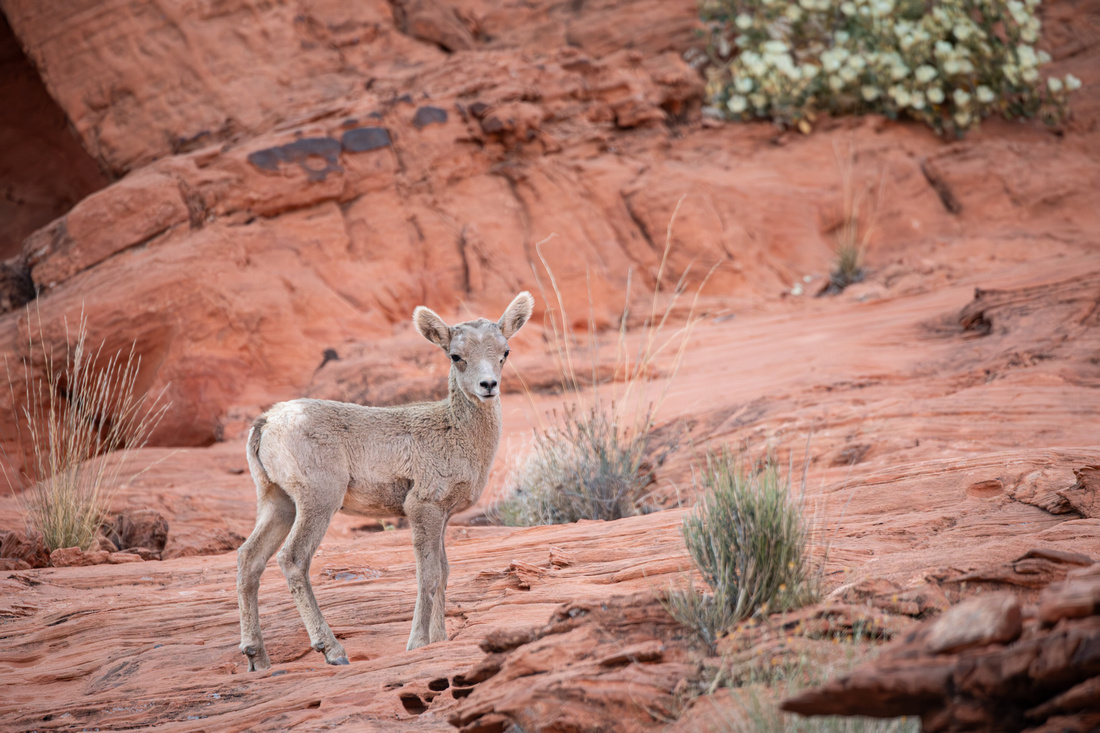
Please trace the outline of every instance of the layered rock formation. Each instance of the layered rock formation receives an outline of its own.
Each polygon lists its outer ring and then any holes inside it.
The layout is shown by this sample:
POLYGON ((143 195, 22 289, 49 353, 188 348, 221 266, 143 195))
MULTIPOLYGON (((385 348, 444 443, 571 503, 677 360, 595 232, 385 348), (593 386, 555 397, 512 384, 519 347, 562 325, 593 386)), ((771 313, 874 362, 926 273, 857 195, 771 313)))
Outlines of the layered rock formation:
MULTIPOLYGON (((953 262, 971 272, 989 267, 983 253, 994 240, 1002 260, 1067 253, 1100 224, 1090 194, 1100 182, 1100 168, 1091 154, 1093 99, 1082 92, 1066 135, 996 122, 967 142, 946 144, 924 129, 878 121, 829 123, 807 140, 779 134, 767 125, 708 127, 700 117, 702 80, 680 57, 693 47, 694 3, 612 2, 491 9, 475 4, 312 4, 308 9, 241 3, 201 9, 165 2, 154 5, 45 3, 4 0, 3 12, 90 153, 119 179, 28 239, 13 267, 45 292, 37 302, 49 344, 62 341, 62 319, 87 314, 92 340, 114 350, 136 342, 143 363, 141 387, 166 388, 174 407, 154 438, 161 445, 203 445, 240 431, 239 421, 273 401, 301 394, 329 350, 341 355, 365 340, 388 352, 386 337, 405 334, 410 309, 422 302, 448 314, 500 309, 518 288, 535 288, 536 244, 557 233, 542 249, 577 323, 610 324, 618 320, 629 272, 635 298, 651 288, 671 215, 681 196, 666 287, 692 264, 689 286, 720 261, 706 290, 718 302, 741 304, 780 293, 827 269, 832 233, 843 217, 837 156, 855 156, 858 186, 885 183, 872 262, 901 265, 895 276, 937 267, 937 249, 950 248, 953 262)), ((1092 81, 1090 30, 1071 22, 1073 10, 1058 9, 1046 18, 1059 70, 1092 81)), ((10 353, 26 352, 28 322, 14 312, 0 320, 0 341, 10 353)))
MULTIPOLYGON (((1059 129, 992 121, 964 140, 944 141, 922 128, 880 120, 821 120, 809 137, 762 125, 719 125, 700 116, 702 78, 681 59, 694 44, 695 3, 653 0, 487 5, 475 2, 153 3, 0 1, 17 39, 110 186, 90 185, 73 207, 24 238, 4 281, 42 289, 29 316, 3 284, 0 350, 40 367, 28 336, 64 345, 64 321, 86 313, 92 342, 142 355, 141 389, 167 388, 173 411, 123 475, 111 512, 155 511, 167 522, 161 562, 13 570, 46 562, 39 543, 3 540, 0 581, 2 726, 43 730, 125 727, 246 729, 339 726, 384 730, 500 730, 509 725, 659 730, 678 713, 685 681, 699 676, 697 653, 656 600, 689 567, 678 532, 698 451, 708 444, 793 449, 798 466, 809 434, 807 504, 826 530, 828 602, 799 618, 810 625, 860 606, 894 635, 976 593, 1012 587, 1027 610, 1044 589, 1100 555, 1095 483, 1098 302, 1100 51, 1096 1, 1059 3, 1043 10, 1053 72, 1083 78, 1071 121, 1059 129), (233 548, 253 526, 255 499, 243 456, 243 431, 268 403, 302 394, 383 404, 440 395, 447 360, 406 326, 413 307, 423 302, 452 318, 497 314, 520 287, 535 290, 541 308, 558 307, 541 259, 552 268, 572 324, 616 325, 629 302, 628 327, 645 317, 672 214, 684 195, 672 233, 666 292, 690 264, 689 288, 719 261, 699 301, 704 315, 658 419, 658 437, 684 446, 657 469, 654 501, 673 509, 609 524, 521 529, 470 526, 507 487, 507 465, 529 445, 531 425, 574 398, 556 391, 548 333, 536 322, 515 339, 513 362, 534 391, 527 399, 507 374, 503 453, 482 503, 450 528, 449 642, 404 652, 415 589, 409 532, 371 520, 337 516, 312 567, 325 615, 352 654, 350 668, 324 668, 312 653, 277 567, 266 573, 260 599, 274 671, 246 677, 238 650, 233 548), (838 161, 851 157, 860 190, 882 190, 866 281, 835 298, 810 298, 826 281, 834 232, 845 218, 838 161)), ((0 529, 23 527, 16 499, 0 496, 0 529)), ((12 415, 21 398, 19 382, 0 393, 1 414, 12 415)), ((1059 699, 1049 715, 1070 714, 1092 688, 1059 699)), ((1048 632, 1024 615, 1019 645, 1048 632)), ((0 423, 8 458, 19 455, 10 420, 0 423)), ((933 653, 957 661, 974 650, 933 653)), ((604 353, 595 371, 614 373, 604 353)))
POLYGON ((887 647, 873 664, 820 688, 805 692, 783 702, 782 709, 806 715, 921 716, 923 731, 1092 731, 1100 727, 1100 563, 1071 570, 1066 580, 1048 587, 1039 597, 1038 607, 1023 607, 1012 593, 989 593, 960 604, 908 635, 903 641, 887 647))

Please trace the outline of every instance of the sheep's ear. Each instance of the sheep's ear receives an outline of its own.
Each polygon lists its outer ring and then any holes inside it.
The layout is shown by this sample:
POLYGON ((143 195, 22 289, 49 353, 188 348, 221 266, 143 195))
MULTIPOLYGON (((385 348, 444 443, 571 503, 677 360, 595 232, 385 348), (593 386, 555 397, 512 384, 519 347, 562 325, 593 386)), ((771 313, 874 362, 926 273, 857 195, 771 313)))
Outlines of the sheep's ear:
POLYGON ((535 301, 529 292, 525 291, 517 295, 501 317, 497 324, 505 339, 510 339, 528 320, 532 314, 535 301))
POLYGON ((413 322, 417 329, 425 338, 441 347, 444 351, 448 351, 451 338, 451 329, 441 317, 427 307, 419 306, 413 312, 413 322))

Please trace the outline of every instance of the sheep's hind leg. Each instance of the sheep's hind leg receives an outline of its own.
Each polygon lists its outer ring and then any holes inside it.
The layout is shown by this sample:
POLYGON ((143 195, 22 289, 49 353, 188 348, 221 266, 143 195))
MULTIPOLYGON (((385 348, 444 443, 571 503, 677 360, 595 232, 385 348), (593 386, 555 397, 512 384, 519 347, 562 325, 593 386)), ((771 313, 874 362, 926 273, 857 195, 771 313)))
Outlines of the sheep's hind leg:
MULTIPOLYGON (((297 516, 286 543, 278 555, 278 560, 310 638, 312 648, 323 653, 328 664, 345 665, 349 663, 344 648, 336 639, 320 610, 309 579, 309 572, 311 561, 339 504, 332 507, 297 501, 297 516)), ((301 497, 306 492, 297 492, 301 497)))
POLYGON ((263 642, 258 609, 258 594, 260 579, 268 561, 287 537, 294 520, 295 510, 290 498, 278 487, 273 486, 259 499, 256 525, 249 538, 238 550, 238 574, 237 579, 241 632, 240 651, 248 657, 249 671, 257 671, 269 668, 271 664, 263 642))

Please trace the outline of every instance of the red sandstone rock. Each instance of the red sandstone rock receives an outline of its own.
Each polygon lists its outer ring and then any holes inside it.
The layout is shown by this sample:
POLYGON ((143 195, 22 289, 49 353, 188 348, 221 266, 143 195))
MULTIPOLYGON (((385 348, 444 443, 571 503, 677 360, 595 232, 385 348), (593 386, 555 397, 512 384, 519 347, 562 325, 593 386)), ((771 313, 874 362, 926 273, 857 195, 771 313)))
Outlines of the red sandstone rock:
POLYGON ((208 530, 197 530, 184 534, 173 534, 161 555, 163 559, 169 559, 202 555, 210 555, 221 554, 234 551, 244 542, 245 536, 223 528, 215 528, 208 530))
POLYGON ((48 565, 50 560, 50 554, 41 534, 33 531, 28 533, 16 530, 7 532, 0 543, 0 558, 21 560, 31 567, 44 567, 48 565))
POLYGON ((102 564, 108 562, 111 553, 104 550, 83 551, 80 547, 70 547, 56 549, 50 553, 50 564, 55 567, 79 567, 102 564))
POLYGON ((32 568, 30 564, 23 560, 18 558, 0 558, 0 571, 15 571, 28 569, 32 568))
MULTIPOLYGON (((1054 136, 1036 125, 993 122, 964 140, 945 142, 915 124, 822 119, 811 137, 784 135, 769 125, 701 125, 701 78, 680 60, 697 43, 695 3, 540 2, 498 9, 462 0, 428 9, 462 26, 475 46, 453 53, 404 33, 387 2, 222 7, 209 14, 169 2, 144 15, 121 2, 1 0, 6 15, 90 152, 119 181, 25 243, 48 290, 39 300, 50 344, 63 345, 61 321, 86 307, 94 341, 142 354, 141 388, 166 386, 174 408, 154 439, 158 445, 210 446, 187 453, 144 450, 115 497, 114 511, 153 507, 172 524, 170 551, 207 545, 225 553, 251 529, 255 502, 240 443, 251 419, 272 401, 309 394, 381 403, 438 395, 446 365, 407 326, 412 307, 425 302, 453 318, 500 307, 517 287, 534 287, 535 242, 557 233, 541 250, 558 278, 571 323, 617 327, 629 271, 634 294, 629 327, 644 319, 669 220, 682 194, 664 288, 692 263, 692 285, 717 261, 682 372, 660 415, 659 430, 682 420, 693 444, 747 444, 751 452, 813 431, 810 498, 831 528, 828 583, 885 589, 871 603, 926 614, 986 586, 1015 585, 1032 594, 1078 565, 1050 553, 1100 556, 1097 523, 1073 471, 1098 464, 1094 422, 1099 208, 1097 46, 1087 23, 1096 3, 1050 5, 1044 24, 1058 72, 1085 78, 1072 122, 1054 136), (886 181, 867 282, 833 299, 806 299, 828 272, 833 233, 845 217, 835 156, 851 141, 864 178, 886 181)), ((414 590, 408 532, 365 532, 365 521, 339 516, 313 565, 327 617, 354 655, 350 669, 319 669, 274 563, 263 584, 265 630, 280 676, 240 676, 232 554, 170 559, 165 566, 110 565, 0 577, 1 614, 14 620, 0 652, 26 666, 0 672, 2 725, 34 730, 79 698, 82 728, 207 725, 227 730, 355 725, 433 729, 453 714, 484 727, 543 718, 571 727, 664 728, 672 692, 696 667, 675 661, 684 647, 595 611, 560 633, 543 632, 554 609, 595 609, 616 596, 664 587, 688 568, 678 530, 682 509, 619 522, 551 528, 451 527, 450 641, 410 653, 403 650, 414 590), (157 642, 118 647, 144 624, 159 633, 157 642), (569 554, 572 564, 546 563, 551 545, 569 554), (210 677, 199 694, 192 689, 195 668, 210 677), (503 646, 486 656, 478 642, 489 637, 503 646)), ((1027 628, 1010 655, 897 669, 906 692, 935 698, 949 674, 974 695, 1004 682, 996 665, 1033 663, 1044 684, 1065 671, 1066 652, 1084 636, 1030 645, 1027 628)), ((513 357, 535 394, 507 393, 504 460, 523 450, 538 415, 563 405, 543 332, 525 330, 513 357)), ((691 450, 660 466, 655 501, 689 504, 691 450)), ((27 319, 10 312, 0 318, 0 348, 17 359, 26 355, 27 319)), ((1071 711, 1092 689, 1071 686, 1053 709, 1071 711)), ((17 526, 16 500, 2 497, 0 526, 17 526)), ((501 462, 483 504, 508 487, 501 462)), ((14 414, 19 402, 2 393, 0 415, 14 414)), ((804 618, 824 630, 841 615, 804 618)))
MULTIPOLYGON (((1100 667, 1100 649, 1095 648, 1100 626, 1099 605, 1088 606, 1086 614, 1080 605, 1063 604, 1062 622, 1053 628, 1041 628, 1032 610, 1028 624, 1022 624, 1019 605, 1012 594, 999 593, 975 597, 953 608, 886 649, 870 665, 817 689, 806 691, 782 702, 781 709, 806 715, 869 715, 879 717, 921 715, 923 730, 1022 730, 1026 725, 1056 724, 1059 715, 1072 711, 1087 720, 1100 714, 1100 701, 1094 679, 1100 667)), ((1096 576, 1079 577, 1043 592, 1047 625, 1058 614, 1052 610, 1076 588, 1078 598, 1088 594, 1086 588, 1096 576)))
POLYGON ((1022 619, 1019 605, 1014 595, 1006 593, 983 596, 971 599, 949 609, 932 624, 927 633, 926 644, 928 650, 934 654, 952 653, 978 646, 1009 643, 1016 640, 1022 631, 1022 619))
POLYGON ((163 552, 168 539, 169 525, 160 513, 151 509, 139 509, 116 515, 113 519, 103 525, 103 530, 118 550, 129 550, 135 548, 143 548, 155 552, 163 552))

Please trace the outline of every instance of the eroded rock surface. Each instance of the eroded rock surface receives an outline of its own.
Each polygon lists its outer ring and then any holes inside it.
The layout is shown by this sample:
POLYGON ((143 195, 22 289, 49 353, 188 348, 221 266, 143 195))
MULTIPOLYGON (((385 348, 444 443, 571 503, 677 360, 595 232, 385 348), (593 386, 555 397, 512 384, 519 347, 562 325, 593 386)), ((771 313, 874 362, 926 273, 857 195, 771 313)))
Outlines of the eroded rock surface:
POLYGON ((1050 586, 1039 596, 1039 610, 1028 608, 1027 621, 1022 624, 1020 604, 1011 593, 986 594, 957 605, 884 650, 873 664, 820 688, 802 693, 783 702, 782 709, 809 715, 921 716, 923 731, 1061 730, 1090 731, 1100 724, 1100 586, 1100 565, 1095 564, 1070 572, 1067 580, 1050 586))

